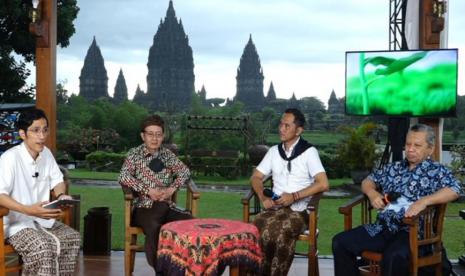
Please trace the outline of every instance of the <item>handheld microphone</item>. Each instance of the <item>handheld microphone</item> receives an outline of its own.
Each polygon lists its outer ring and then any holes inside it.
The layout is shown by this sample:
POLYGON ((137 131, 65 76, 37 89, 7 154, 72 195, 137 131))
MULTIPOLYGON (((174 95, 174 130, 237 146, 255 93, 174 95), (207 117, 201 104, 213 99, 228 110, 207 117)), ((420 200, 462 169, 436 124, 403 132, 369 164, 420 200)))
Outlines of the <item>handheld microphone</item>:
POLYGON ((390 203, 395 203, 397 200, 401 195, 400 193, 396 192, 390 192, 386 194, 384 194, 383 201, 386 205, 390 203))
POLYGON ((279 199, 280 197, 280 196, 276 194, 270 189, 269 188, 265 188, 263 191, 263 195, 272 199, 273 201, 279 199))
POLYGON ((37 178, 39 176, 39 172, 35 172, 35 174, 31 176, 34 178, 37 178))

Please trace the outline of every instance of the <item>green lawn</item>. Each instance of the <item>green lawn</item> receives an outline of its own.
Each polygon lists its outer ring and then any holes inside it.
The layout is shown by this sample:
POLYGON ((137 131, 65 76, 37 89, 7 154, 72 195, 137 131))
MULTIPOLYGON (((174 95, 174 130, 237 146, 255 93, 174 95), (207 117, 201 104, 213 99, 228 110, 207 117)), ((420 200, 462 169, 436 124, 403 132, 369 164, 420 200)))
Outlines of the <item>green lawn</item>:
POLYGON ((119 176, 119 172, 100 172, 92 171, 85 169, 73 169, 68 171, 71 179, 87 179, 106 180, 117 180, 118 176, 119 176))
MULTIPOLYGON (((123 219, 123 194, 120 188, 109 188, 78 186, 71 186, 71 194, 79 194, 81 197, 81 230, 82 234, 84 230, 84 217, 87 213, 87 210, 92 207, 109 207, 112 215, 112 248, 116 250, 123 250, 123 238, 124 234, 123 219)), ((242 206, 240 202, 242 194, 238 193, 216 192, 202 192, 199 207, 199 217, 205 218, 208 217, 223 218, 240 220, 242 216, 242 206)), ((335 199, 323 198, 320 203, 320 209, 319 226, 320 234, 318 242, 320 255, 331 255, 331 238, 338 232, 343 230, 343 219, 336 209, 348 199, 335 199)), ((459 210, 465 209, 465 203, 453 203, 448 205, 447 218, 446 216, 444 238, 446 247, 450 258, 455 259, 459 256, 465 253, 463 229, 465 225, 465 221, 461 219, 458 215, 459 210)), ((179 202, 183 203, 185 199, 183 191, 179 197, 179 202)), ((303 245, 298 245, 300 249, 303 245)))
MULTIPOLYGON (((339 132, 312 131, 307 131, 303 133, 304 140, 305 139, 315 145, 335 145, 339 144, 341 140, 345 135, 339 132)), ((273 133, 268 135, 266 140, 267 144, 276 144, 280 143, 279 136, 277 133, 273 133)))
MULTIPOLYGON (((73 179, 83 179, 106 180, 117 180, 120 173, 112 172, 104 172, 90 171, 86 169, 74 169, 69 171, 70 177, 73 179)), ((199 183, 206 184, 217 184, 219 183, 229 185, 248 185, 249 181, 249 177, 239 177, 236 179, 227 179, 223 177, 219 176, 211 176, 195 175, 195 181, 199 183)))
MULTIPOLYGON (((116 181, 120 173, 108 172, 100 172, 90 171, 86 169, 74 169, 69 171, 70 177, 73 179, 83 179, 106 180, 112 180, 116 181)), ((208 176, 197 175, 195 178, 195 182, 201 184, 215 184, 230 185, 249 186, 249 177, 240 177, 236 179, 227 179, 223 177, 219 176, 208 176)), ((331 187, 339 186, 345 183, 350 183, 352 180, 348 178, 342 178, 340 179, 331 179, 330 181, 331 187)))

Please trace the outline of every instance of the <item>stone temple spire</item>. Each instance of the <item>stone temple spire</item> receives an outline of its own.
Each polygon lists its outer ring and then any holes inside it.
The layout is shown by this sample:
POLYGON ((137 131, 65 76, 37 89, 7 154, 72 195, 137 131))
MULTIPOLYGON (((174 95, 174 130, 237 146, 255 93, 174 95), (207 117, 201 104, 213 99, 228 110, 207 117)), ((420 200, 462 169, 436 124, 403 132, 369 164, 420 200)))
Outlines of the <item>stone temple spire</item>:
POLYGON ((116 84, 114 91, 113 99, 116 104, 119 104, 127 100, 128 100, 128 94, 127 87, 123 73, 122 69, 120 69, 119 74, 117 79, 116 84))
POLYGON ((344 113, 344 106, 343 102, 338 99, 337 98, 334 89, 333 89, 330 95, 330 97, 328 101, 328 113, 332 114, 337 113, 344 113))
POLYGON ((204 85, 202 85, 202 87, 200 91, 199 90, 198 95, 200 99, 201 103, 205 105, 206 103, 206 97, 207 93, 204 85))
POLYGON ((273 82, 271 81, 267 96, 266 95, 266 100, 268 101, 272 101, 276 100, 276 95, 274 87, 273 82))
POLYGON ((338 102, 334 89, 333 89, 330 95, 330 97, 328 101, 328 104, 331 104, 338 103, 338 102))
POLYGON ((89 100, 95 100, 101 97, 109 98, 108 91, 108 78, 106 68, 105 70, 104 60, 99 47, 94 36, 92 43, 87 52, 84 62, 83 68, 81 69, 80 82, 80 90, 79 95, 89 100))
POLYGON ((240 60, 239 66, 237 70, 236 83, 236 95, 233 101, 239 101, 243 103, 247 111, 256 111, 261 109, 264 105, 263 82, 264 77, 258 54, 255 46, 252 40, 251 34, 246 45, 240 60))
POLYGON ((138 84, 136 89, 134 99, 133 97, 133 102, 138 103, 136 104, 143 105, 145 103, 145 99, 146 95, 140 88, 140 85, 138 84))
POLYGON ((172 0, 170 1, 165 19, 161 21, 157 31, 153 39, 153 44, 150 48, 148 62, 147 89, 146 102, 143 104, 151 109, 168 112, 181 111, 187 111, 191 105, 192 96, 195 92, 194 81, 195 81, 193 56, 192 49, 189 45, 188 36, 185 34, 182 22, 177 20, 172 0))
POLYGON ((290 100, 292 102, 296 102, 297 100, 296 95, 295 97, 295 92, 293 92, 291 97, 290 100))
POLYGON ((176 21, 176 17, 174 8, 172 0, 169 1, 169 6, 166 13, 166 19, 175 19, 176 21))

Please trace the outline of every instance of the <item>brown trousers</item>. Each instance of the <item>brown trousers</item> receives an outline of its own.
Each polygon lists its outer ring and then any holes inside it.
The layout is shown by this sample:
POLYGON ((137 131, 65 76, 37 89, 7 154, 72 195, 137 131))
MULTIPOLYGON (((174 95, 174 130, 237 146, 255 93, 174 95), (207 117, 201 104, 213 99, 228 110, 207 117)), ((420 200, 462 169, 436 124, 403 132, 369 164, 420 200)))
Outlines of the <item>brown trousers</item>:
POLYGON ((263 268, 262 269, 263 275, 280 276, 287 275, 294 258, 295 249, 295 245, 299 235, 307 225, 308 215, 305 211, 301 212, 292 211, 288 206, 277 210, 265 210, 256 216, 254 223, 260 231, 260 243, 264 256, 263 268))
POLYGON ((179 209, 170 208, 169 204, 165 202, 154 202, 151 208, 135 208, 133 216, 135 225, 141 227, 145 235, 145 252, 148 263, 155 269, 156 265, 159 236, 160 229, 163 224, 178 220, 193 219, 192 215, 188 212, 179 210, 179 209))

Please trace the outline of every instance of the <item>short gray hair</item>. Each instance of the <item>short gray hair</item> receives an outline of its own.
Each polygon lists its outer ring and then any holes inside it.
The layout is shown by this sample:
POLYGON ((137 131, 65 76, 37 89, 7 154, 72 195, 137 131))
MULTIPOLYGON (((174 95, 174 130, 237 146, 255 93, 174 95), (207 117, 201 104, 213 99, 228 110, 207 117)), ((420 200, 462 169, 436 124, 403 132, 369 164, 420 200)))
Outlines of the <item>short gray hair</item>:
POLYGON ((436 138, 434 130, 431 126, 424 124, 416 124, 412 126, 411 126, 409 130, 409 131, 414 132, 425 132, 426 134, 426 140, 429 146, 431 146, 431 147, 435 145, 435 140, 436 138))

